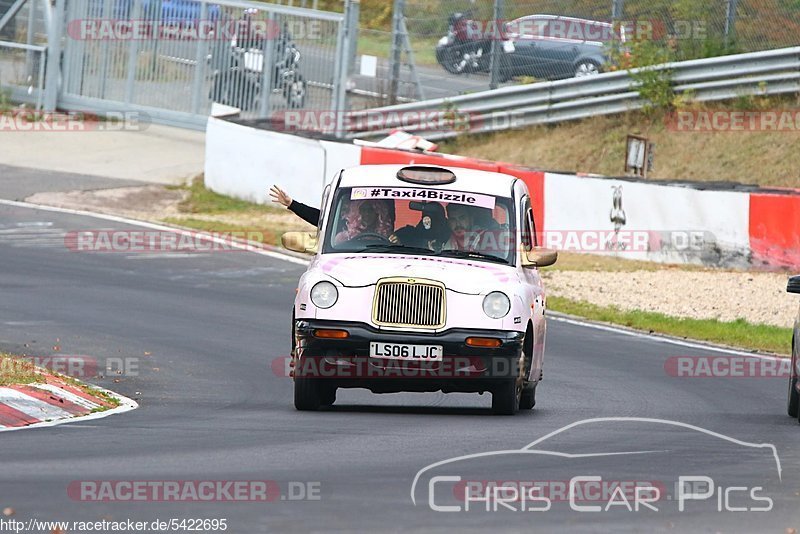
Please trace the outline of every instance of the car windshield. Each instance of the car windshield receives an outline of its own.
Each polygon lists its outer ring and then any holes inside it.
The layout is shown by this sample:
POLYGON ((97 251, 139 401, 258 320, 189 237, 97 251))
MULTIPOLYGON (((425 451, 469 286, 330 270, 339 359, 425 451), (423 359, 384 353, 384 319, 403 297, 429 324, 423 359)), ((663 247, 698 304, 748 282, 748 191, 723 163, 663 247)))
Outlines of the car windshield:
POLYGON ((455 257, 507 264, 514 264, 515 236, 513 205, 510 198, 430 187, 373 187, 339 188, 333 201, 322 252, 385 253, 455 257))

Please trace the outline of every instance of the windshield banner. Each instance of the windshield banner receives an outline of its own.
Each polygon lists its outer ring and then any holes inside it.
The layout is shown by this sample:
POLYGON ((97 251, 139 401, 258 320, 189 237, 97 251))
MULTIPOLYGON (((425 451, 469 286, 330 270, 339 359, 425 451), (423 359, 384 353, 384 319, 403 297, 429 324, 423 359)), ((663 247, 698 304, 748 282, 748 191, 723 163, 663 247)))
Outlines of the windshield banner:
POLYGON ((476 194, 474 193, 421 188, 374 187, 376 188, 353 188, 351 194, 351 200, 381 199, 389 199, 431 201, 471 205, 483 208, 494 209, 495 205, 495 197, 488 195, 476 194))

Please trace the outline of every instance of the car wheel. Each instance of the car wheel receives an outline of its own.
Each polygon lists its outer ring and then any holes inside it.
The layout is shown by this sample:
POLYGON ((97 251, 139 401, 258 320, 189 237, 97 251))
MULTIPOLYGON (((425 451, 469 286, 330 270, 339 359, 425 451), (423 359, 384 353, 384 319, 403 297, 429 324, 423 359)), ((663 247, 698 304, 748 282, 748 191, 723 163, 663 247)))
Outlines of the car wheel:
MULTIPOLYGON (((520 362, 522 367, 521 372, 521 378, 522 388, 519 406, 520 410, 531 410, 535 405, 535 393, 538 382, 528 382, 526 378, 533 364, 533 332, 531 326, 529 325, 525 335, 525 340, 523 344, 523 353, 520 362)), ((541 370, 540 373, 539 379, 541 379, 541 370)))
POLYGON ((536 403, 535 398, 536 388, 536 384, 529 384, 522 392, 520 399, 520 404, 519 406, 520 410, 528 410, 533 408, 536 403))
POLYGON ((319 379, 311 378, 296 377, 294 381, 294 404, 296 409, 300 411, 317 411, 323 404, 323 397, 320 384, 319 379))
POLYGON ((336 399, 337 388, 334 386, 321 386, 322 388, 320 392, 320 400, 322 406, 330 406, 335 403, 336 399))
MULTIPOLYGON (((792 366, 789 381, 789 387, 787 405, 787 411, 789 416, 794 417, 798 417, 800 422, 799 408, 800 402, 800 396, 797 391, 796 387, 798 378, 794 376, 795 372, 795 360, 793 357, 791 364, 792 366)), ((795 353, 795 341, 793 338, 792 345, 792 353, 795 353)))
POLYGON ((576 65, 574 77, 578 78, 598 75, 600 72, 598 64, 592 61, 588 60, 583 60, 576 65))
POLYGON ((522 389, 519 384, 517 378, 505 380, 492 391, 492 412, 496 415, 513 415, 517 413, 520 403, 520 398, 522 389))
POLYGON ((291 109, 297 109, 305 106, 307 91, 307 84, 302 76, 298 76, 297 78, 288 80, 284 89, 284 96, 287 102, 287 106, 291 109))
POLYGON ((467 64, 463 57, 464 55, 458 46, 454 46, 442 51, 442 59, 440 63, 444 67, 446 71, 452 74, 459 75, 464 73, 467 64))

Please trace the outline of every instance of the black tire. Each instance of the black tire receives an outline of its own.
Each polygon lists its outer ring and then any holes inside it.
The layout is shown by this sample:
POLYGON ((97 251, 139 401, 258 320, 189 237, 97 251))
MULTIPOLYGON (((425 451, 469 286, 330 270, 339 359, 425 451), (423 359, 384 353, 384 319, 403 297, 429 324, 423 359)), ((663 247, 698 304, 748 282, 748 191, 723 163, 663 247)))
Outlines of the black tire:
POLYGON ((596 75, 600 74, 600 65, 596 62, 592 60, 580 60, 575 66, 573 73, 575 78, 582 77, 587 77, 596 75))
POLYGON ((307 95, 307 83, 302 75, 298 74, 296 78, 286 81, 283 90, 283 94, 289 109, 297 109, 302 108, 305 106, 307 95))
POLYGON ((446 71, 452 74, 457 75, 463 74, 465 72, 463 68, 459 68, 460 61, 463 57, 463 55, 460 51, 458 46, 452 46, 441 50, 441 55, 439 62, 446 71))
POLYGON ((294 404, 296 409, 300 411, 317 411, 323 404, 323 398, 319 379, 296 377, 294 380, 294 404))
MULTIPOLYGON (((794 365, 790 372, 789 385, 787 404, 787 412, 790 417, 798 417, 800 422, 800 410, 798 409, 800 406, 800 396, 797 391, 796 386, 798 378, 794 374, 795 370, 794 365)), ((795 340, 793 337, 792 342, 792 353, 795 353, 795 340)), ((794 360, 792 360, 793 364, 794 360)))
POLYGON ((221 74, 217 74, 214 79, 209 96, 212 102, 214 102, 225 105, 229 105, 228 85, 221 74))
POLYGON ((528 410, 534 408, 536 403, 535 399, 536 389, 536 384, 528 384, 528 387, 524 388, 520 399, 519 408, 521 410, 528 410))
POLYGON ((505 380, 492 391, 492 412, 496 415, 513 415, 517 413, 520 405, 521 388, 518 383, 518 379, 514 378, 505 380))
MULTIPOLYGON (((519 405, 519 410, 531 410, 535 405, 535 400, 536 388, 539 382, 529 382, 526 378, 533 364, 533 333, 532 326, 529 324, 527 328, 523 345, 523 354, 521 360, 521 364, 522 368, 521 373, 522 390, 519 405)), ((539 379, 541 379, 541 369, 539 375, 539 379)))
POLYGON ((336 399, 337 388, 334 386, 321 385, 320 398, 322 406, 331 406, 335 403, 336 399))

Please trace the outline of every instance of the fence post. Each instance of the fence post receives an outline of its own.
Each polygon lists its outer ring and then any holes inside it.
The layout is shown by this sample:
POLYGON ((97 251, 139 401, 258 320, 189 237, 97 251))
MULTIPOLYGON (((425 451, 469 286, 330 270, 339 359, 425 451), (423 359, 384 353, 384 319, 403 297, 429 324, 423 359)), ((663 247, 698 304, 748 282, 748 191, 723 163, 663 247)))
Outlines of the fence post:
POLYGON ((345 22, 347 25, 347 30, 349 42, 348 51, 348 56, 349 60, 347 72, 349 75, 353 75, 357 57, 357 50, 359 30, 360 6, 360 0, 345 0, 345 22))
POLYGON ((198 37, 196 45, 195 58, 196 63, 194 73, 192 91, 191 112, 198 115, 200 111, 200 105, 205 84, 205 79, 207 48, 207 40, 202 36, 199 33, 201 23, 205 23, 208 17, 208 3, 204 0, 201 2, 200 19, 197 23, 198 37))
POLYGON ((724 33, 725 31, 725 42, 726 48, 730 43, 731 38, 735 36, 735 30, 736 12, 738 0, 727 0, 726 9, 726 19, 724 33))
POLYGON ((56 0, 55 7, 55 11, 51 17, 51 23, 48 29, 48 39, 45 88, 44 109, 49 112, 56 111, 59 90, 60 68, 62 24, 64 18, 65 8, 65 0, 56 0))
POLYGON ((351 38, 347 16, 340 22, 339 35, 337 41, 337 54, 335 67, 333 88, 334 94, 334 113, 336 121, 336 125, 334 135, 340 138, 344 136, 344 115, 347 110, 347 103, 346 86, 349 67, 348 65, 350 56, 349 45, 351 38))
POLYGON ((391 104, 397 103, 401 61, 403 39, 402 34, 401 24, 404 13, 405 0, 394 0, 392 32, 392 45, 391 62, 389 86, 389 100, 391 104))
MULTIPOLYGON (((274 82, 273 77, 276 62, 275 51, 275 39, 289 38, 283 35, 283 27, 277 24, 274 12, 270 11, 267 14, 267 28, 279 28, 274 37, 267 35, 262 40, 265 44, 262 48, 262 75, 260 93, 259 118, 267 118, 271 109, 271 104, 272 86, 274 82)), ((246 86, 239 88, 244 93, 246 93, 246 86)))
MULTIPOLYGON (((130 40, 128 55, 128 66, 126 78, 125 96, 124 100, 126 104, 132 103, 134 90, 136 73, 138 65, 139 39, 135 38, 130 40)), ((141 0, 133 0, 133 9, 131 16, 131 21, 139 21, 143 18, 142 13, 142 4, 141 0)))
POLYGON ((491 45, 490 70, 491 72, 490 89, 497 89, 499 82, 499 68, 502 61, 501 55, 504 53, 501 44, 500 37, 504 32, 504 28, 500 28, 501 22, 503 15, 503 0, 495 0, 493 12, 494 25, 498 28, 492 40, 491 45))
POLYGON ((624 0, 612 0, 612 20, 619 20, 623 16, 624 6, 624 0))

